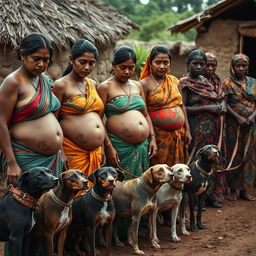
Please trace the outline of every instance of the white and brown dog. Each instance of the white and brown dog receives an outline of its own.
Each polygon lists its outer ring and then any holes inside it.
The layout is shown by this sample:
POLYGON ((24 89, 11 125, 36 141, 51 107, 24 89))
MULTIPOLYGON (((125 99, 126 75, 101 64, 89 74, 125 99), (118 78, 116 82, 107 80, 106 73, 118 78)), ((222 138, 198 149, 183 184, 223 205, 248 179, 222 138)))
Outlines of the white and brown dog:
POLYGON ((144 254, 144 252, 139 249, 138 244, 138 232, 140 220, 141 216, 146 215, 156 207, 155 195, 159 189, 164 183, 169 182, 173 179, 173 174, 170 167, 165 164, 159 164, 151 167, 140 176, 140 177, 122 182, 118 182, 116 187, 113 192, 113 199, 116 211, 116 216, 113 233, 116 245, 122 245, 117 235, 117 229, 118 219, 123 218, 127 218, 131 219, 131 224, 128 231, 128 242, 133 248, 135 254, 144 254))
POLYGON ((153 247, 160 248, 159 242, 160 242, 157 236, 157 232, 156 223, 157 215, 159 211, 164 211, 171 210, 171 236, 172 240, 177 242, 182 240, 177 236, 176 229, 176 222, 179 206, 182 199, 182 193, 183 185, 192 181, 192 176, 190 173, 190 169, 187 165, 183 164, 176 164, 170 168, 174 176, 174 180, 164 184, 160 188, 156 194, 157 207, 150 213, 149 222, 150 233, 150 237, 153 247))

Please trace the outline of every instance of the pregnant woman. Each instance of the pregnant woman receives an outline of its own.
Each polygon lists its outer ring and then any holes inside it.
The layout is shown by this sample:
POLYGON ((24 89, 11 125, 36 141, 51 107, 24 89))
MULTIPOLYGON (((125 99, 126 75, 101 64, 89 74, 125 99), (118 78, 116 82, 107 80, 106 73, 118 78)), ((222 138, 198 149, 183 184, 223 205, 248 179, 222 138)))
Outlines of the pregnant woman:
POLYGON ((107 161, 114 166, 119 166, 131 175, 127 175, 126 179, 141 175, 149 166, 149 157, 153 157, 157 151, 154 131, 145 103, 144 93, 141 84, 138 82, 130 79, 135 70, 136 60, 136 56, 134 50, 128 47, 124 46, 114 50, 112 65, 113 64, 114 75, 110 78, 102 83, 98 90, 98 92, 102 99, 105 105, 105 113, 107 118, 106 127, 108 134, 105 141, 105 148, 107 156, 107 161))
POLYGON ((191 140, 190 129, 187 121, 186 112, 183 106, 181 94, 179 88, 179 80, 175 77, 166 73, 170 70, 171 60, 171 55, 170 50, 163 46, 155 46, 151 51, 141 73, 141 83, 145 93, 147 106, 154 128, 158 150, 157 154, 150 160, 152 165, 159 163, 165 163, 171 166, 177 163, 184 163, 184 145, 185 137, 187 140, 188 145, 191 140))
POLYGON ((83 171, 87 177, 96 169, 100 167, 102 158, 102 147, 105 136, 105 130, 101 118, 103 114, 103 104, 95 88, 95 82, 88 78, 87 77, 95 67, 98 52, 95 46, 85 39, 79 39, 74 44, 71 50, 70 64, 63 77, 55 82, 54 92, 61 102, 61 109, 59 114, 60 122, 64 135, 63 149, 68 162, 69 167, 73 169, 79 169, 83 171))

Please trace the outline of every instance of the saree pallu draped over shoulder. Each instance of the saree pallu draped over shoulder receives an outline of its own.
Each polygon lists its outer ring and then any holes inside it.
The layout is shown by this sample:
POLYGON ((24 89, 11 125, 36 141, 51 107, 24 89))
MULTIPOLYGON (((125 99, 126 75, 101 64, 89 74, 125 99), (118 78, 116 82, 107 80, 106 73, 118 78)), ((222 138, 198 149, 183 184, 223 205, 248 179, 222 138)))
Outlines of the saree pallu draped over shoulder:
MULTIPOLYGON (((11 120, 11 124, 33 120, 42 117, 51 112, 55 111, 60 108, 60 103, 56 96, 52 93, 52 82, 46 75, 41 75, 39 81, 39 89, 32 98, 29 103, 22 107, 15 110, 12 116, 11 120)), ((36 152, 32 150, 27 147, 20 145, 12 139, 12 145, 16 160, 21 169, 24 171, 37 166, 43 166, 49 168, 57 177, 62 171, 64 163, 63 156, 60 149, 56 154, 50 155, 43 155, 36 152)), ((1 160, 2 169, 5 170, 7 169, 7 164, 4 156, 2 153, 1 160)))
MULTIPOLYGON (((242 117, 247 118, 256 110, 256 80, 250 77, 246 77, 246 83, 241 83, 238 81, 231 75, 231 76, 223 81, 223 87, 225 91, 226 96, 228 96, 228 103, 232 109, 242 117)), ((253 188, 255 182, 256 166, 256 123, 254 123, 252 127, 252 135, 250 143, 245 160, 242 164, 237 170, 229 172, 227 176, 228 185, 232 190, 236 190, 247 191, 253 188)), ((235 131, 238 126, 237 120, 228 114, 226 119, 227 127, 227 159, 230 159, 230 157, 234 148, 236 137, 235 131)), ((249 126, 242 126, 240 132, 241 135, 239 136, 238 147, 237 153, 233 162, 233 166, 235 166, 241 162, 243 158, 244 148, 248 139, 250 128, 249 126)))
MULTIPOLYGON (((192 135, 192 141, 189 147, 190 151, 194 149, 196 153, 199 149, 208 144, 218 145, 219 139, 220 139, 221 119, 220 115, 209 112, 204 111, 190 116, 188 112, 188 119, 190 127, 191 137, 192 135)), ((186 106, 204 106, 213 104, 217 104, 224 100, 224 93, 221 84, 220 80, 215 79, 215 83, 213 84, 209 82, 209 80, 202 76, 199 77, 199 79, 193 79, 188 76, 186 76, 180 79, 180 84, 182 91, 186 90, 187 99, 186 106)), ((210 188, 209 191, 210 198, 214 199, 217 197, 222 198, 226 191, 226 181, 224 173, 214 173, 214 188, 210 188)), ((221 141, 221 156, 218 163, 222 166, 225 166, 226 144, 225 138, 226 134, 225 127, 224 125, 221 141)))
POLYGON ((179 80, 175 77, 171 75, 166 75, 164 81, 148 94, 146 99, 148 111, 153 123, 154 129, 156 136, 156 140, 158 148, 157 154, 151 159, 151 164, 163 163, 167 164, 171 166, 177 163, 184 163, 184 133, 185 135, 184 122, 185 118, 181 108, 182 102, 182 97, 178 88, 179 80), (167 125, 158 125, 158 119, 162 119, 161 123, 166 121, 167 125))
MULTIPOLYGON (((69 167, 73 169, 78 169, 84 172, 86 177, 87 177, 96 169, 100 168, 102 159, 102 148, 101 146, 93 150, 85 150, 77 146, 75 143, 65 136, 64 135, 63 147, 65 155, 69 162, 69 167)), ((96 112, 100 114, 103 110, 104 106, 102 101, 97 92, 94 84, 91 79, 86 78, 86 85, 85 94, 80 94, 65 100, 62 104, 60 114, 61 112, 61 116, 68 115, 78 115, 85 114, 91 112, 96 112)), ((92 186, 92 183, 89 183, 89 186, 92 186)))

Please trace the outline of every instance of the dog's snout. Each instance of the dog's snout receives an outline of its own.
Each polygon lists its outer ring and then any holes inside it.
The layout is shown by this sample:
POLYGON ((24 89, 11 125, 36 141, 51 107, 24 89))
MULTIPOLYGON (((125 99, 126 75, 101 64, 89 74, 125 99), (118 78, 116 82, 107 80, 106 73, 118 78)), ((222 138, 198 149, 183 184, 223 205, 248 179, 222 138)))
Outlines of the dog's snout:
POLYGON ((109 179, 109 183, 112 184, 113 184, 114 180, 115 179, 109 179))
POLYGON ((55 177, 53 179, 54 184, 56 184, 57 185, 59 181, 59 178, 55 177))

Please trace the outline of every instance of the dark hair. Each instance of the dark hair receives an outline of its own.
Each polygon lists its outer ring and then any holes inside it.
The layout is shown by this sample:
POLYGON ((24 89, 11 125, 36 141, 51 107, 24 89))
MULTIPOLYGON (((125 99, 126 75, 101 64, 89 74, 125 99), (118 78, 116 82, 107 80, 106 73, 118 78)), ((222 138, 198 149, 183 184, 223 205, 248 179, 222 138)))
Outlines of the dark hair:
MULTIPOLYGON (((71 56, 72 60, 74 60, 79 57, 83 55, 86 51, 88 53, 92 53, 95 55, 95 59, 97 59, 98 55, 98 51, 95 45, 93 44, 89 41, 85 39, 77 39, 79 40, 75 41, 71 49, 71 56)), ((68 74, 72 71, 72 65, 70 62, 69 65, 64 72, 63 75, 64 76, 68 74)))
POLYGON ((160 46, 156 46, 151 50, 150 55, 150 64, 151 64, 155 57, 160 54, 164 54, 168 55, 170 62, 172 58, 172 56, 171 52, 167 47, 163 46, 159 45, 160 46))
POLYGON ((188 55, 186 59, 186 62, 189 63, 197 56, 199 56, 203 57, 204 61, 207 62, 207 58, 205 54, 202 50, 196 49, 194 50, 192 50, 188 55))
POLYGON ((112 62, 115 64, 120 64, 131 59, 132 60, 133 60, 135 64, 137 60, 136 58, 136 54, 135 51, 131 48, 127 46, 121 46, 114 50, 112 58, 112 62))
POLYGON ((20 51, 23 51, 24 55, 26 56, 35 52, 40 49, 48 49, 48 50, 50 54, 50 60, 53 54, 53 50, 52 41, 46 36, 40 33, 36 32, 35 32, 26 36, 21 42, 20 46, 17 46, 16 49, 17 56, 19 60, 21 60, 20 51))

